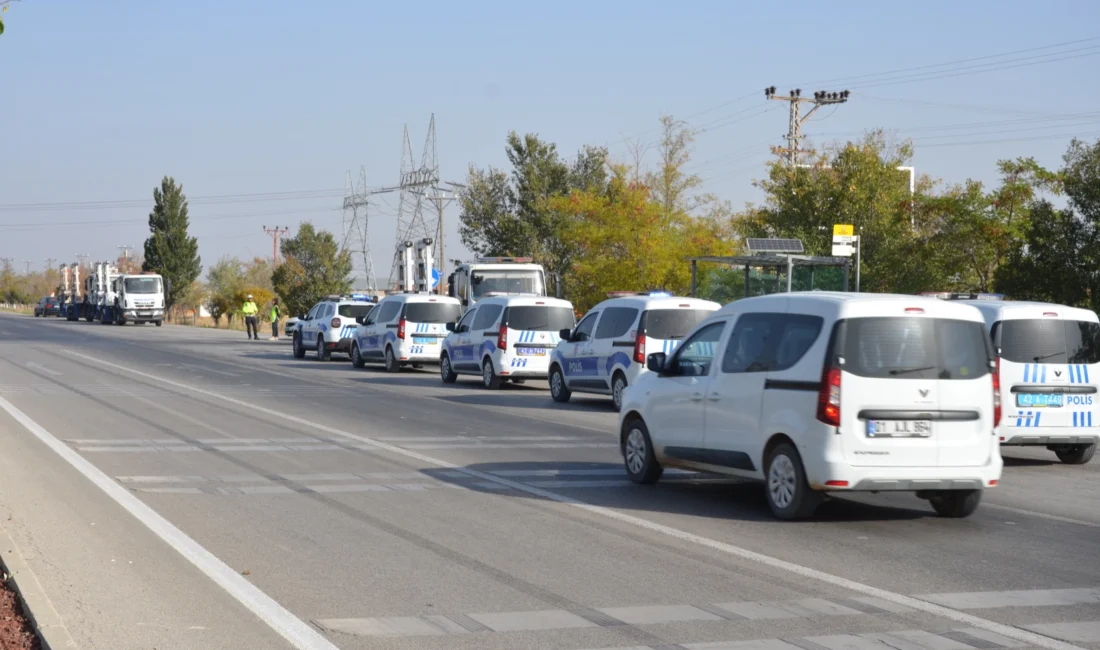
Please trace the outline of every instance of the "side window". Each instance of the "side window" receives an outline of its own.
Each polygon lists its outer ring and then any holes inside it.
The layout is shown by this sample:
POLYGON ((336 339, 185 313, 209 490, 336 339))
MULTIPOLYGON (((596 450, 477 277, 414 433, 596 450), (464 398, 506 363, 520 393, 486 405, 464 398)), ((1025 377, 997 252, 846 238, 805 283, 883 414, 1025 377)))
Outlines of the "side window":
POLYGON ((322 305, 315 305, 306 316, 306 320, 313 320, 317 318, 319 310, 322 305))
POLYGON ((597 320, 600 316, 600 312, 592 312, 583 318, 574 330, 573 339, 576 341, 586 341, 591 340, 593 332, 595 328, 597 320))
POLYGON ((705 376, 709 374, 711 365, 717 349, 719 340, 726 324, 724 321, 710 324, 697 332, 677 348, 671 363, 676 370, 676 374, 683 376, 705 376))
POLYGON ((477 310, 476 307, 465 314, 456 326, 455 331, 458 332, 464 332, 469 331, 477 310))
POLYGON ((616 338, 626 335, 637 318, 639 310, 634 308, 624 307, 609 307, 603 311, 603 316, 595 332, 595 339, 600 340, 616 338))
POLYGON ((376 310, 376 323, 387 324, 394 320, 401 308, 401 303, 395 300, 393 301, 381 303, 376 310))
POLYGON ((504 309, 501 305, 484 305, 480 307, 471 327, 471 330, 475 331, 486 330, 493 326, 504 309))
POLYGON ((730 336, 722 363, 722 372, 729 373, 762 372, 769 370, 772 353, 781 325, 780 319, 787 315, 776 313, 748 313, 739 317, 730 336))
POLYGON ((375 324, 375 317, 378 312, 378 307, 376 306, 371 309, 363 320, 363 323, 366 325, 375 324))
POLYGON ((824 325, 824 319, 816 316, 789 314, 778 318, 782 325, 782 331, 779 335, 773 362, 770 365, 770 370, 775 371, 787 370, 797 364, 817 340, 824 325))

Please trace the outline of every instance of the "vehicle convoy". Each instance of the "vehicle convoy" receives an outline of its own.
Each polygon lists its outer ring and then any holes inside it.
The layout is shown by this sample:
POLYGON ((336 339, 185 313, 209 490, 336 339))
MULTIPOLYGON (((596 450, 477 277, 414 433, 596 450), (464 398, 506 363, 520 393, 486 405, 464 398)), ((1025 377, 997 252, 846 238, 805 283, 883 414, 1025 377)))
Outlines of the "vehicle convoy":
POLYGON ((461 315, 461 305, 455 298, 430 294, 410 293, 385 296, 367 315, 361 317, 351 344, 351 361, 356 368, 362 368, 367 363, 384 363, 387 372, 397 372, 408 364, 415 368, 440 363, 441 343, 446 336, 445 324, 457 321, 461 315))
POLYGON ((610 395, 616 408, 621 408, 623 391, 644 372, 647 352, 672 352, 687 333, 713 312, 721 307, 718 303, 694 298, 674 297, 666 292, 611 292, 608 299, 596 305, 583 317, 574 329, 560 331, 561 340, 551 355, 549 378, 551 397, 558 402, 567 402, 574 391, 610 395))
POLYGON ((62 292, 65 297, 64 315, 71 322, 83 318, 89 322, 97 320, 105 324, 111 323, 122 325, 132 322, 137 324, 152 323, 162 327, 166 308, 167 283, 159 274, 143 272, 136 274, 123 274, 113 265, 108 262, 98 262, 93 265, 91 274, 81 283, 79 265, 75 263, 62 268, 62 292))
POLYGON ((575 323, 573 307, 570 302, 556 298, 512 295, 483 297, 456 323, 447 323, 448 332, 440 358, 440 373, 443 383, 454 383, 460 375, 480 375, 485 388, 497 390, 506 379, 520 384, 527 379, 547 379, 550 362, 550 353, 558 345, 561 330, 572 329, 575 323))
MULTIPOLYGON (((474 262, 461 263, 448 278, 449 295, 458 299, 465 310, 469 310, 484 298, 503 295, 548 296, 546 272, 541 264, 534 263, 531 257, 480 257, 474 262)), ((555 284, 560 288, 560 281, 555 284)))
POLYGON ((1091 310, 1046 303, 975 299, 958 301, 976 307, 984 317, 986 328, 996 352, 1002 404, 1006 410, 998 429, 998 437, 1002 446, 1040 446, 1052 451, 1061 462, 1068 464, 1086 464, 1093 458, 1100 435, 1100 325, 1097 314, 1091 310))
POLYGON ((356 333, 357 319, 367 315, 375 305, 367 296, 357 295, 355 296, 330 296, 319 302, 304 316, 299 317, 292 335, 293 354, 296 359, 304 358, 307 350, 314 350, 319 360, 326 361, 330 359, 333 352, 350 355, 352 343, 356 333))
POLYGON ((981 313, 974 306, 924 297, 821 292, 750 297, 724 306, 698 325, 673 353, 649 353, 648 368, 626 391, 620 417, 620 443, 628 476, 636 483, 655 483, 666 466, 708 471, 765 481, 767 503, 776 518, 793 519, 810 517, 829 492, 914 491, 944 517, 966 517, 976 510, 984 490, 998 485, 1003 465, 996 429, 1002 417, 993 346, 986 335, 981 313))

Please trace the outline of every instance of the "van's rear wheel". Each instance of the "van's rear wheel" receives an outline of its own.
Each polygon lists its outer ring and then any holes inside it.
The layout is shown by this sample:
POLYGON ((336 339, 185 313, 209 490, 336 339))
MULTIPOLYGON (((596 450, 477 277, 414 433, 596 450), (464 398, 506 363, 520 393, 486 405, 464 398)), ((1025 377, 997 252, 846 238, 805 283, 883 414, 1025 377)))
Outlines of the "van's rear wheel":
POLYGON ((495 390, 500 389, 502 382, 502 378, 495 371, 491 359, 486 359, 483 363, 482 373, 483 381, 483 385, 486 389, 495 390))
POLYGON ((965 518, 972 514, 977 508, 980 502, 982 494, 982 490, 946 490, 929 497, 929 502, 940 517, 965 518))
POLYGON ((387 346, 384 357, 385 371, 391 373, 395 373, 400 372, 401 368, 400 364, 395 355, 392 347, 387 346))
POLYGON ((1094 443, 1087 445, 1069 445, 1053 449, 1056 455, 1063 464, 1082 465, 1087 463, 1093 458, 1097 445, 1094 443))
POLYGON ((775 517, 784 520, 805 519, 811 517, 823 500, 823 495, 810 489, 800 457, 796 449, 788 443, 782 443, 772 450, 766 461, 766 496, 769 507, 775 517))

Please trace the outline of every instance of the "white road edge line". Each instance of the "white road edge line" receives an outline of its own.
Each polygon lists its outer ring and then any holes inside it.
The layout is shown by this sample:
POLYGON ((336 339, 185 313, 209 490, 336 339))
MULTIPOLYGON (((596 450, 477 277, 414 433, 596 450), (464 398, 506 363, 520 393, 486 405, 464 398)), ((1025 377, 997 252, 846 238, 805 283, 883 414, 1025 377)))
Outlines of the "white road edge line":
POLYGON ((46 367, 42 365, 35 362, 28 362, 25 364, 28 368, 41 371, 53 376, 62 376, 63 373, 46 367))
POLYGON ((376 448, 442 468, 454 470, 479 479, 582 510, 630 525, 847 590, 941 617, 1049 650, 1086 650, 1081 647, 1030 631, 1004 624, 944 606, 862 583, 692 533, 553 492, 452 463, 447 461, 331 427, 292 415, 116 364, 73 351, 64 351, 69 355, 164 384, 220 400, 307 427, 367 444, 376 448))
POLYGON ((1100 528, 1100 523, 1091 522, 1050 514, 1023 509, 997 504, 987 503, 983 503, 981 507, 985 508, 987 507, 1001 510, 1059 522, 1095 528, 1100 528))
POLYGON ((299 650, 338 650, 338 648, 313 628, 287 610, 127 490, 42 427, 4 398, 0 396, 0 407, 132 515, 281 636, 299 650))

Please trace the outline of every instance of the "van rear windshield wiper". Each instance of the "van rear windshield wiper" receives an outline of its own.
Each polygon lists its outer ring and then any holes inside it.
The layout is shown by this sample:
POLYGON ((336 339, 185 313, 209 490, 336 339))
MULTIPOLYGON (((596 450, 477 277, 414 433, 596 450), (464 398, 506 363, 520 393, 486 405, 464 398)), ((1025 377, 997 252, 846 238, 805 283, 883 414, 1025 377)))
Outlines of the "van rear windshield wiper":
POLYGON ((1033 361, 1038 362, 1044 359, 1049 358, 1063 353, 1061 352, 1055 352, 1051 353, 1034 357, 1033 361))
POLYGON ((931 370, 936 369, 932 365, 927 367, 906 368, 896 369, 890 369, 889 374, 894 376, 902 374, 931 370))

